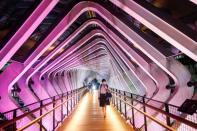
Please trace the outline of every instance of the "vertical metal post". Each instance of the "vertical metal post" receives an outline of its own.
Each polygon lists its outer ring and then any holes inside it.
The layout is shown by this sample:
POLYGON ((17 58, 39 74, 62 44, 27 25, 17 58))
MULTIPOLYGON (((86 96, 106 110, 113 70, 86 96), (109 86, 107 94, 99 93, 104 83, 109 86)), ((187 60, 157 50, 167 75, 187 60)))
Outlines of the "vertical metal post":
POLYGON ((68 98, 68 91, 66 94, 67 103, 66 101, 67 105, 66 104, 67 108, 67 112, 66 114, 68 117, 69 109, 68 104, 69 106, 68 101, 69 103, 68 98))
POLYGON ((116 89, 114 89, 114 107, 116 107, 116 89))
MULTIPOLYGON (((125 101, 124 104, 124 110, 125 108, 124 112, 125 110, 125 115, 124 113, 126 120, 127 118, 127 108, 126 110, 127 107, 125 101)), ((126 102, 126 92, 124 90, 124 99, 126 102)))
POLYGON ((76 102, 77 99, 76 94, 77 96, 76 92, 76 88, 74 92, 75 92, 75 107, 77 103, 77 100, 76 102))
POLYGON ((81 93, 79 93, 80 91, 80 89, 78 89, 78 94, 79 92, 78 97, 78 102, 79 102, 81 98, 80 97, 81 93))
MULTIPOLYGON (((166 115, 166 122, 168 126, 171 126, 170 121, 170 117, 166 115)), ((165 104, 165 110, 168 114, 169 112, 169 106, 166 102, 165 104)))
MULTIPOLYGON (((120 110, 119 110, 122 114, 122 105, 121 107, 122 103, 120 98, 120 102, 119 100, 120 104, 119 102, 120 108, 120 110)), ((119 89, 119 94, 120 92, 119 97, 121 98, 121 91, 119 89)))
MULTIPOLYGON (((55 110, 53 110, 53 129, 55 129, 55 110)), ((55 106, 55 101, 54 103, 55 99, 55 95, 53 98, 53 109, 55 106)))
MULTIPOLYGON (((144 116, 144 123, 145 131, 147 131, 147 122, 145 114, 144 116)), ((145 103, 145 98, 143 97, 142 101, 143 99, 143 111, 146 112, 145 103)))
POLYGON ((75 105, 76 107, 76 102, 77 104, 76 99, 76 89, 74 90, 75 94, 75 98, 74 96, 75 101, 75 105))
MULTIPOLYGON (((40 120, 40 131, 42 131, 42 117, 40 120)), ((41 99, 40 103, 40 107, 44 106, 43 105, 43 101, 41 99)), ((40 110, 40 117, 42 114, 42 107, 40 110)))
POLYGON ((72 94, 73 98, 72 100, 73 102, 73 109, 75 105, 75 90, 73 90, 72 92, 73 96, 72 94))
POLYGON ((79 89, 77 89, 77 98, 78 102, 76 103, 79 103, 79 89))
POLYGON ((76 89, 76 106, 78 103, 78 93, 77 95, 78 91, 77 93, 78 89, 76 89))
MULTIPOLYGON (((17 112, 16 108, 13 112, 13 118, 16 118, 17 116, 17 112)), ((16 122, 14 123, 13 124, 13 130, 17 130, 16 126, 16 122)), ((0 128, 0 130, 1 130, 1 129, 0 128)))
POLYGON ((77 89, 77 103, 79 103, 79 89, 77 89))
MULTIPOLYGON (((61 106, 61 122, 62 122, 64 117, 63 114, 63 104, 61 106)), ((64 93, 63 95, 62 93, 61 103, 63 103, 64 93)))
MULTIPOLYGON (((135 127, 135 121, 134 110, 132 106, 132 122, 134 129, 135 127)), ((133 95, 131 93, 131 103, 133 106, 133 95)))
POLYGON ((73 90, 73 109, 75 106, 75 90, 73 90))
POLYGON ((78 89, 76 89, 76 106, 78 103, 78 89))
POLYGON ((118 90, 116 88, 116 107, 118 111, 118 101, 117 94, 118 90))
POLYGON ((72 98, 73 100, 72 95, 72 89, 71 91, 71 96, 70 94, 71 100, 71 112, 72 110, 72 98))
POLYGON ((75 91, 75 105, 77 105, 77 88, 75 91))
POLYGON ((113 93, 112 98, 112 102, 113 106, 115 106, 115 102, 114 98, 115 100, 114 93, 114 89, 112 89, 112 95, 113 93))
MULTIPOLYGON (((80 94, 78 94, 78 104, 80 100, 80 94)), ((79 87, 78 92, 80 92, 80 88, 79 87)))

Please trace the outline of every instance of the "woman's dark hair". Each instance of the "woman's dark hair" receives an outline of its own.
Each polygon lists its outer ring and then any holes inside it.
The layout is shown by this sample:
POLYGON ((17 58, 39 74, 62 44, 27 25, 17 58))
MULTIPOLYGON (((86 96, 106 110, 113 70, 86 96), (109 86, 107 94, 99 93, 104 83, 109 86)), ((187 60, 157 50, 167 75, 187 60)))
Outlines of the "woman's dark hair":
POLYGON ((106 80, 104 79, 102 79, 102 82, 106 82, 106 80))

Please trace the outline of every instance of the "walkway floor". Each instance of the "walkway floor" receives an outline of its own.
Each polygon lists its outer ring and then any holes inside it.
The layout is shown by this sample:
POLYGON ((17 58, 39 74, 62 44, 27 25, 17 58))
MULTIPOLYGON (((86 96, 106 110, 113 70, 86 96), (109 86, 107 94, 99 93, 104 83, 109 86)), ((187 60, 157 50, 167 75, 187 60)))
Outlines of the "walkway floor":
POLYGON ((133 129, 128 125, 127 125, 125 121, 115 109, 111 106, 107 106, 107 115, 105 119, 104 119, 102 111, 98 104, 98 100, 97 93, 95 90, 93 93, 94 94, 88 93, 83 97, 81 101, 78 105, 76 109, 63 123, 58 129, 57 131, 133 131, 133 129))

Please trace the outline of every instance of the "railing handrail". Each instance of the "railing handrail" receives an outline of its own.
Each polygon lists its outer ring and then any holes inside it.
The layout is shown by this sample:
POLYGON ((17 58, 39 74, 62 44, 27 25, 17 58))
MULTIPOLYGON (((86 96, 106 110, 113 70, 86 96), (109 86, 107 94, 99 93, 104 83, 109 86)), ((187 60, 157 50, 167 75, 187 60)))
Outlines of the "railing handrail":
POLYGON ((120 96, 114 96, 116 97, 122 101, 126 104, 130 106, 134 109, 141 113, 147 117, 160 125, 165 128, 171 131, 177 131, 175 129, 171 127, 166 124, 162 124, 164 123, 162 122, 161 121, 156 119, 150 115, 149 116, 146 112, 139 110, 141 109, 138 109, 130 103, 129 103, 125 100, 119 97, 120 96))
MULTIPOLYGON (((143 96, 136 94, 126 91, 122 90, 118 90, 126 93, 129 93, 136 96, 150 100, 156 102, 163 104, 166 104, 173 107, 180 108, 178 106, 167 103, 157 100, 150 98, 149 98, 145 96, 143 96)), ((110 88, 113 89, 115 88, 110 88)), ((122 93, 121 95, 123 95, 122 93)))
MULTIPOLYGON (((39 110, 46 107, 47 106, 57 102, 59 100, 63 98, 64 97, 66 97, 71 95, 73 94, 68 94, 67 96, 63 96, 57 99, 42 106, 32 110, 32 111, 25 113, 17 117, 10 120, 8 120, 4 122, 1 124, 0 125, 0 129, 5 128, 7 126, 8 126, 12 124, 18 120, 19 120, 29 115, 30 115, 39 110)), ((82 91, 80 90, 84 88, 78 88, 79 91, 82 91)), ((75 90, 77 90, 76 88, 75 90)), ((73 89, 72 91, 74 91, 73 89)))
MULTIPOLYGON (((45 113, 46 114, 43 114, 30 122, 24 126, 17 130, 17 131, 21 131, 29 127, 44 117, 59 107, 74 97, 76 96, 73 96, 69 98, 62 102, 58 105, 53 108, 45 113)), ((82 92, 78 92, 77 94, 81 93, 82 92)), ((82 91, 82 90, 81 89, 81 91, 82 91)))
POLYGON ((49 100, 53 98, 58 96, 61 97, 63 95, 67 95, 67 93, 71 93, 73 91, 78 90, 84 88, 82 87, 80 88, 66 92, 65 92, 61 94, 56 95, 45 99, 43 99, 39 101, 26 105, 25 106, 16 108, 5 112, 1 113, 3 115, 14 111, 15 110, 21 109, 32 105, 37 104, 41 102, 43 102, 47 100, 49 100))
MULTIPOLYGON (((129 96, 125 95, 125 96, 122 94, 121 94, 118 92, 111 90, 109 91, 113 91, 111 92, 116 93, 120 95, 135 101, 142 104, 143 105, 148 107, 160 113, 162 113, 162 114, 172 118, 181 122, 187 125, 196 129, 197 128, 197 124, 192 122, 180 117, 173 114, 172 113, 168 113, 160 109, 146 103, 140 102, 142 101, 137 100, 134 98, 130 98, 129 96)), ((117 96, 115 97, 117 97, 123 101, 123 102, 125 101, 121 98, 117 96)), ((130 105, 130 103, 125 103, 128 104, 130 105)), ((162 103, 165 104, 167 103, 162 103)), ((133 105, 132 106, 134 109, 133 105)))

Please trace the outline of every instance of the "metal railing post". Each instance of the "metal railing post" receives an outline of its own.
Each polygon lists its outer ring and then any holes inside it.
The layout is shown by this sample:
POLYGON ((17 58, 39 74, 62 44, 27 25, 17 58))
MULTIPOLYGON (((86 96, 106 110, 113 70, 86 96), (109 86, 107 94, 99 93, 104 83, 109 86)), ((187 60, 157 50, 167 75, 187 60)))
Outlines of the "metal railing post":
MULTIPOLYGON (((55 129, 55 110, 53 110, 53 129, 55 129)), ((54 104, 53 102, 53 109, 55 106, 55 101, 54 103, 55 99, 55 97, 54 95, 53 100, 54 104)))
MULTIPOLYGON (((64 117, 63 114, 63 104, 61 106, 61 122, 62 122, 64 117)), ((62 93, 61 103, 63 103, 64 93, 63 95, 62 93)))
POLYGON ((76 98, 77 93, 76 95, 76 88, 75 91, 75 107, 77 103, 77 96, 76 98))
POLYGON ((75 106, 75 90, 73 90, 73 109, 75 106))
MULTIPOLYGON (((122 112, 121 99, 120 100, 119 99, 120 104, 119 102, 120 110, 119 110, 122 114, 122 112)), ((119 94, 120 92, 119 97, 121 98, 121 92, 119 89, 119 94)))
POLYGON ((75 91, 74 89, 72 93, 73 95, 73 109, 75 106, 75 91))
MULTIPOLYGON (((14 110, 13 113, 13 118, 16 118, 17 116, 17 110, 14 110)), ((13 130, 17 130, 16 125, 16 123, 17 122, 13 123, 13 130)), ((0 128, 0 130, 1 130, 1 129, 0 128)))
MULTIPOLYGON (((132 108, 131 106, 132 110, 132 122, 134 129, 135 127, 135 119, 133 106, 132 108)), ((133 105, 133 95, 131 93, 131 105, 133 105)), ((131 121, 130 120, 130 122, 131 122, 131 121)))
POLYGON ((72 107, 73 103, 72 105, 72 101, 73 97, 72 99, 73 94, 72 96, 72 89, 71 91, 71 110, 72 112, 72 107))
POLYGON ((118 101, 117 94, 118 90, 116 88, 116 107, 118 111, 118 101))
POLYGON ((68 98, 69 93, 67 91, 66 96, 67 94, 66 98, 67 100, 66 104, 67 108, 67 112, 66 115, 68 116, 69 111, 68 104, 69 106, 68 101, 69 103, 68 98))
MULTIPOLYGON (((125 119, 127 119, 127 111, 126 107, 127 109, 126 103, 124 103, 124 107, 125 111, 124 109, 125 114, 123 115, 125 115, 125 119)), ((126 92, 124 90, 124 99, 126 102, 126 92)))
POLYGON ((76 88, 75 90, 75 107, 77 103, 77 97, 76 96, 77 96, 76 92, 76 88))
MULTIPOLYGON (((80 94, 78 94, 78 104, 80 100, 80 94)), ((80 92, 80 89, 78 89, 78 92, 80 92)))
MULTIPOLYGON (((78 94, 78 103, 80 100, 80 94, 78 94)), ((78 89, 78 92, 80 92, 80 89, 78 89)))
POLYGON ((76 104, 78 104, 78 95, 77 92, 78 94, 78 89, 76 89, 76 104))
POLYGON ((115 100, 114 93, 114 89, 112 89, 113 94, 112 101, 113 106, 115 106, 115 100))
MULTIPOLYGON (((145 131, 147 131, 147 122, 145 114, 144 116, 144 123, 145 131)), ((142 97, 143 103, 143 111, 146 112, 145 103, 145 99, 146 98, 142 97)))
MULTIPOLYGON (((170 121, 170 117, 166 115, 166 124, 169 126, 171 126, 170 121)), ((169 112, 169 106, 166 102, 165 104, 165 110, 168 114, 169 112)))
POLYGON ((78 89, 76 89, 76 106, 78 103, 78 95, 77 92, 78 94, 78 89))
MULTIPOLYGON (((42 131, 42 119, 40 119, 40 131, 42 131)), ((40 101, 40 107, 44 106, 43 105, 43 101, 40 101)), ((42 114, 42 109, 40 109, 40 117, 42 114)))

